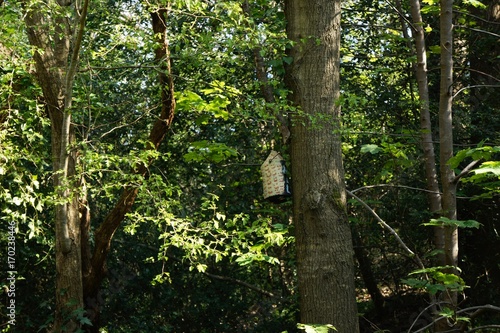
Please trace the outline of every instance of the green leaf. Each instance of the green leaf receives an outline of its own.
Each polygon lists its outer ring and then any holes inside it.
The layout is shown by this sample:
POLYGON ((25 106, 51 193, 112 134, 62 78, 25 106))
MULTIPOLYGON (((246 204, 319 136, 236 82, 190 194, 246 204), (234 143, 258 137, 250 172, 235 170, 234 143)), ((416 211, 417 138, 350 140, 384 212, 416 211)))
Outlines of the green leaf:
POLYGON ((361 153, 367 153, 376 154, 382 151, 382 148, 375 144, 366 144, 361 147, 361 153))
POLYGON ((470 5, 476 8, 484 9, 488 7, 481 2, 477 0, 463 0, 463 3, 466 4, 470 5))
POLYGON ((296 325, 298 329, 303 330, 307 333, 327 333, 331 330, 337 331, 335 327, 333 325, 329 324, 304 324, 300 323, 296 325))
POLYGON ((192 142, 191 144, 190 151, 183 156, 185 161, 195 161, 200 162, 204 161, 209 162, 219 163, 229 158, 238 156, 238 152, 236 149, 229 147, 224 143, 220 143, 210 142, 206 140, 192 142))
POLYGON ((429 49, 430 53, 436 54, 440 54, 441 52, 441 47, 438 45, 432 45, 434 46, 430 46, 429 49))
POLYGON ((451 285, 459 283, 462 284, 459 282, 463 281, 460 277, 455 274, 446 273, 440 272, 436 272, 436 274, 432 276, 436 279, 436 281, 443 283, 445 285, 451 285))
POLYGON ((426 273, 433 273, 438 272, 449 269, 459 269, 456 267, 447 265, 445 266, 435 266, 422 269, 419 269, 412 272, 409 275, 421 274, 426 273))
POLYGON ((478 228, 482 225, 480 223, 474 220, 452 220, 445 217, 441 217, 436 219, 431 219, 429 223, 424 223, 421 225, 428 226, 455 226, 461 228, 478 228))
POLYGON ((447 307, 445 307, 440 311, 439 315, 448 318, 453 318, 455 314, 454 310, 451 309, 447 307))
POLYGON ((500 176, 500 161, 488 161, 483 163, 482 163, 480 167, 476 169, 472 171, 477 175, 478 174, 488 173, 492 173, 497 176, 500 176))
POLYGON ((429 285, 429 281, 420 279, 411 278, 407 279, 402 279, 401 282, 413 288, 417 288, 419 289, 424 288, 429 285))
POLYGON ((286 56, 281 59, 283 59, 283 63, 284 62, 287 64, 291 64, 293 61, 293 57, 286 56))
POLYGON ((439 14, 439 6, 435 5, 425 5, 427 6, 423 6, 421 10, 422 14, 439 14))
MULTIPOLYGON (((481 142, 478 147, 467 149, 462 150, 457 152, 455 156, 449 159, 448 163, 452 169, 457 168, 462 161, 469 157, 474 160, 478 160, 482 159, 487 160, 491 159, 492 155, 500 152, 500 146, 484 146, 481 142)), ((496 167, 495 168, 499 165, 496 164, 492 164, 496 167)))

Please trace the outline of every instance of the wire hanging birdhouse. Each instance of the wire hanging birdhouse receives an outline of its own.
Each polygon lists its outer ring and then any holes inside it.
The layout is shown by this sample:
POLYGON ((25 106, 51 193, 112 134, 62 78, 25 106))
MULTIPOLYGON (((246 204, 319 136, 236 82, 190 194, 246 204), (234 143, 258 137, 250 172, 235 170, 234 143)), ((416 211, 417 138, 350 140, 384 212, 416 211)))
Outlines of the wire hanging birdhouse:
POLYGON ((264 199, 274 203, 279 203, 285 201, 287 197, 291 197, 291 193, 289 184, 289 180, 286 173, 285 161, 279 153, 273 150, 261 166, 261 170, 263 182, 263 193, 264 199))

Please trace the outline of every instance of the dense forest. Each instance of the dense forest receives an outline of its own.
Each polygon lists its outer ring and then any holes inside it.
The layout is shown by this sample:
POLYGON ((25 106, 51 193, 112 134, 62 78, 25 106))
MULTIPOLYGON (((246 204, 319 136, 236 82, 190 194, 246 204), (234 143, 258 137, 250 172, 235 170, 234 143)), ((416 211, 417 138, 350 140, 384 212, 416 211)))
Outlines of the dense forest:
POLYGON ((310 0, 0 0, 0 217, 1 275, 0 332, 341 332, 500 332, 500 3, 496 0, 310 0), (277 159, 279 192, 267 195, 265 165, 277 159))

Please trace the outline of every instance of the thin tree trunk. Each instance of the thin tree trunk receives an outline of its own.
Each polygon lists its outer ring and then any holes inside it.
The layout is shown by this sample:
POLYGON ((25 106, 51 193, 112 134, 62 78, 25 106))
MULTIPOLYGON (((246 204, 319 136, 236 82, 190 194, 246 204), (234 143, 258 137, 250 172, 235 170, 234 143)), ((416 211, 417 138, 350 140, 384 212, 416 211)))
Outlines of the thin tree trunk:
POLYGON ((287 85, 292 90, 291 101, 300 109, 292 117, 291 140, 291 155, 293 190, 293 212, 295 228, 298 283, 301 322, 307 324, 333 324, 339 332, 359 332, 354 285, 353 250, 350 227, 347 220, 345 187, 339 131, 340 121, 340 109, 336 103, 339 93, 340 1, 320 0, 313 1, 287 0, 285 4, 285 14, 288 22, 287 31, 288 37, 295 43, 290 53, 294 61, 287 69, 287 85))
MULTIPOLYGON (((411 13, 413 21, 413 28, 417 61, 414 67, 418 86, 420 105, 420 120, 421 140, 424 157, 424 165, 426 177, 426 188, 429 190, 428 195, 431 213, 436 217, 441 213, 441 197, 439 185, 437 167, 432 135, 432 129, 430 111, 430 105, 427 74, 427 61, 425 39, 421 10, 419 0, 410 0, 411 9, 411 13)), ((442 250, 438 255, 437 260, 438 265, 444 265, 444 227, 434 227, 434 243, 437 249, 442 250)))
POLYGON ((364 249, 362 240, 358 232, 353 229, 352 232, 354 244, 354 252, 359 265, 359 269, 361 273, 365 287, 366 287, 370 296, 375 307, 376 313, 381 319, 384 314, 384 297, 378 287, 377 281, 374 276, 370 261, 367 253, 364 249))
MULTIPOLYGON (((441 75, 439 113, 440 151, 440 169, 443 189, 442 202, 443 215, 450 219, 457 219, 456 193, 456 183, 454 170, 448 165, 448 161, 453 155, 453 140, 452 107, 453 64, 452 55, 453 40, 452 25, 452 10, 453 0, 441 0, 441 21, 440 25, 441 43, 441 75)), ((458 260, 458 248, 456 228, 452 227, 445 230, 445 261, 447 265, 457 266, 458 260)))
MULTIPOLYGON (((453 26, 452 22, 453 16, 453 0, 441 0, 440 27, 441 69, 441 74, 439 112, 440 154, 440 170, 443 194, 442 197, 442 215, 450 219, 457 219, 456 186, 455 173, 450 167, 447 162, 453 155, 453 138, 452 109, 453 95, 452 91, 453 79, 453 26)), ((444 256, 445 264, 455 268, 450 270, 450 273, 459 274, 456 268, 458 264, 458 228, 455 226, 446 226, 444 229, 444 256)), ((448 291, 443 296, 443 300, 444 306, 455 309, 457 305, 457 293, 448 291)), ((441 332, 451 330, 444 319, 437 323, 436 331, 441 332)))

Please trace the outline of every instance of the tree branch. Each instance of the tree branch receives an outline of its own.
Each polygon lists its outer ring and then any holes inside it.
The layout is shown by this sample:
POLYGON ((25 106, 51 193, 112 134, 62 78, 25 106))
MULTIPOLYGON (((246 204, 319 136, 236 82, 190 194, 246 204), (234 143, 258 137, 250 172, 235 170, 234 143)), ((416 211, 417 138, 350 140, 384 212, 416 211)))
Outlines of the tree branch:
POLYGON ((500 85, 471 85, 462 88, 456 92, 453 96, 454 99, 459 93, 460 93, 465 90, 473 88, 485 88, 483 87, 490 88, 500 88, 500 85))
POLYGON ((397 241, 405 251, 409 253, 410 257, 414 258, 420 268, 425 269, 425 267, 423 263, 417 254, 412 251, 403 241, 399 236, 396 231, 385 222, 380 217, 371 207, 353 193, 346 189, 346 192, 365 207, 377 220, 377 221, 395 237, 397 241))
POLYGON ((268 291, 262 289, 246 282, 238 279, 225 276, 218 275, 206 272, 200 272, 204 275, 210 278, 224 281, 228 281, 245 287, 255 291, 263 295, 273 298, 282 298, 268 291))
POLYGON ((467 333, 481 330, 482 331, 486 329, 487 330, 491 329, 495 329, 495 332, 499 332, 496 330, 500 330, 500 325, 483 325, 485 326, 481 326, 473 328, 465 332, 467 332, 467 333))
MULTIPOLYGON (((500 307, 495 306, 487 304, 488 305, 470 307, 456 311, 456 314, 460 314, 468 311, 475 310, 479 310, 484 311, 489 310, 496 311, 500 312, 500 307)), ((416 333, 423 332, 427 329, 433 326, 437 322, 441 320, 443 320, 447 318, 446 316, 442 316, 440 317, 436 317, 432 322, 425 326, 412 333, 416 333)), ((500 325, 487 325, 487 327, 492 327, 494 328, 496 326, 500 327, 500 325)), ((475 328, 468 331, 466 332, 472 332, 479 329, 480 328, 475 328)))
POLYGON ((475 166, 481 162, 481 160, 475 160, 470 163, 461 171, 459 175, 458 175, 453 179, 453 183, 457 184, 459 180, 470 172, 475 166))
MULTIPOLYGON (((159 76, 159 84, 161 88, 161 114, 154 124, 149 136, 150 146, 145 149, 157 149, 164 138, 174 118, 175 104, 173 79, 171 72, 170 56, 167 38, 167 28, 165 19, 168 13, 168 8, 161 8, 151 13, 153 32, 159 46, 155 51, 155 61, 160 64, 161 70, 159 76)), ((92 257, 90 272, 85 272, 84 285, 84 289, 88 297, 94 297, 104 276, 105 270, 105 263, 110 250, 111 242, 114 234, 127 214, 131 209, 138 194, 139 188, 129 186, 124 189, 114 208, 108 214, 104 220, 95 232, 95 245, 92 257)), ((152 162, 151 160, 140 165, 133 172, 137 175, 145 176, 148 169, 148 165, 152 162)))
POLYGON ((454 26, 457 27, 471 30, 472 31, 473 31, 490 35, 497 38, 500 38, 500 35, 492 32, 480 29, 478 29, 466 26, 458 25, 454 26))
MULTIPOLYGON (((270 104, 275 102, 273 87, 269 84, 268 75, 265 64, 264 60, 260 53, 261 49, 260 47, 255 47, 253 50, 253 54, 256 72, 256 77, 260 84, 260 89, 263 96, 266 102, 270 104)), ((280 125, 280 131, 284 145, 287 143, 290 137, 290 131, 288 127, 288 122, 284 115, 278 111, 275 115, 280 125)), ((249 16, 249 5, 247 0, 242 4, 242 8, 245 14, 249 16)))
MULTIPOLYGON (((61 172, 58 177, 62 180, 67 179, 70 155, 68 150, 71 138, 71 113, 70 109, 72 104, 73 84, 79 59, 79 54, 83 37, 88 8, 88 4, 89 0, 84 0, 83 9, 79 17, 77 33, 73 41, 73 48, 70 62, 66 72, 64 91, 64 109, 62 110, 62 125, 59 163, 57 172, 61 172)), ((63 253, 68 253, 71 249, 71 241, 68 228, 67 213, 67 202, 61 204, 61 225, 63 238, 61 243, 63 253)), ((62 198, 68 198, 70 194, 68 189, 63 189, 61 195, 62 198)), ((74 12, 78 14, 78 10, 74 12)), ((60 183, 59 186, 64 185, 60 183)))
POLYGON ((374 188, 379 187, 392 187, 409 189, 436 194, 441 194, 441 192, 438 192, 420 188, 402 185, 390 184, 377 184, 375 185, 369 185, 358 188, 351 191, 353 193, 354 193, 361 190, 366 189, 374 188))

